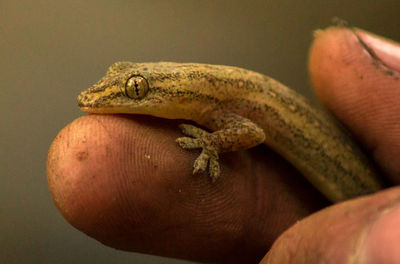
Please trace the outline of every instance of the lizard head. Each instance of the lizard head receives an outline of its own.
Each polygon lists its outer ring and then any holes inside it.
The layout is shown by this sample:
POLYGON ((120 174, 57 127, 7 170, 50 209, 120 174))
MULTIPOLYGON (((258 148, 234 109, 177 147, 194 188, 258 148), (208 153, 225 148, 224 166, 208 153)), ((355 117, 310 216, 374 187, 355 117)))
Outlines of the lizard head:
MULTIPOLYGON (((197 111, 198 115, 203 103, 199 102, 199 95, 195 92, 197 88, 196 85, 203 85, 193 80, 188 80, 187 76, 187 72, 190 67, 188 64, 182 64, 169 62, 155 63, 146 63, 116 62, 108 70, 105 76, 90 88, 80 93, 78 97, 78 104, 81 110, 90 113, 126 113, 145 114, 167 118, 181 118, 186 119, 190 111, 197 111)), ((206 104, 210 104, 209 99, 206 104)))
POLYGON ((91 113, 126 113, 130 111, 134 111, 141 104, 150 100, 151 99, 148 95, 149 91, 149 84, 146 78, 140 74, 140 72, 134 70, 135 64, 128 62, 116 62, 108 70, 105 76, 91 87, 78 95, 78 105, 83 111, 91 113))

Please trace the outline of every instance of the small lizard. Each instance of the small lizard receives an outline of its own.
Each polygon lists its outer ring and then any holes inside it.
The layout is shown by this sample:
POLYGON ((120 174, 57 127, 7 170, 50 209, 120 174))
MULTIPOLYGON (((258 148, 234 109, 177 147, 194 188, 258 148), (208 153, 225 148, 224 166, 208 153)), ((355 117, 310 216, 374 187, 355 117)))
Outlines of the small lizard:
POLYGON ((181 147, 187 149, 202 149, 201 153, 194 163, 194 173, 208 171, 213 181, 221 174, 218 159, 220 153, 249 148, 264 143, 289 161, 323 194, 329 199, 334 202, 377 191, 384 186, 366 157, 344 130, 340 128, 327 114, 312 107, 304 97, 275 80, 263 74, 236 67, 204 64, 163 62, 147 63, 117 62, 110 67, 104 77, 90 88, 82 92, 78 97, 79 108, 88 113, 118 113, 143 114, 172 119, 181 119, 192 120, 214 132, 209 132, 195 126, 186 124, 180 125, 181 131, 189 137, 181 137, 176 140, 181 147))

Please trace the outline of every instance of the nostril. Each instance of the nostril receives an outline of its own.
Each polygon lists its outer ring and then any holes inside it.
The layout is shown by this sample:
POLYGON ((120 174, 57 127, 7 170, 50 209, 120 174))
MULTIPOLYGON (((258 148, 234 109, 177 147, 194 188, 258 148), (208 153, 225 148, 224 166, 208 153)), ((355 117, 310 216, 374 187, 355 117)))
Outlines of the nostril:
POLYGON ((88 96, 84 95, 82 93, 78 95, 77 99, 78 103, 78 107, 79 105, 80 107, 85 105, 85 100, 87 97, 88 96))

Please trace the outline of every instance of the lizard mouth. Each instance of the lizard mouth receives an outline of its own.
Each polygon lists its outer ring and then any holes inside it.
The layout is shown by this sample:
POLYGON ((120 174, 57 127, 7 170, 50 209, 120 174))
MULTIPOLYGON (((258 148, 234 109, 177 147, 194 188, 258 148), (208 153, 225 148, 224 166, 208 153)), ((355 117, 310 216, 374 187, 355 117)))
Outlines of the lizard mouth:
POLYGON ((92 101, 94 100, 91 100, 90 96, 87 95, 87 93, 83 92, 79 94, 77 98, 78 106, 85 112, 91 112, 90 109, 95 109, 100 107, 101 106, 97 105, 93 102, 92 101))
POLYGON ((82 94, 79 94, 77 98, 78 104, 79 107, 82 108, 86 108, 86 105, 84 100, 85 96, 81 93, 82 94))
POLYGON ((85 90, 78 95, 77 100, 79 108, 84 112, 88 113, 109 114, 117 113, 121 113, 121 108, 117 105, 107 104, 105 100, 101 97, 96 97, 91 94, 86 92, 85 90))
POLYGON ((89 112, 98 111, 100 111, 97 109, 113 108, 115 108, 114 107, 110 105, 110 100, 117 96, 115 95, 102 96, 101 94, 91 93, 87 91, 83 91, 78 95, 77 99, 78 105, 82 110, 84 109, 89 110, 87 109, 92 109, 94 110, 89 112))
POLYGON ((96 108, 100 108, 100 105, 96 105, 86 91, 84 91, 79 94, 77 98, 78 105, 81 110, 85 112, 91 112, 95 111, 96 108))
POLYGON ((83 112, 90 113, 105 114, 120 113, 114 108, 105 108, 83 106, 80 106, 80 108, 83 112))

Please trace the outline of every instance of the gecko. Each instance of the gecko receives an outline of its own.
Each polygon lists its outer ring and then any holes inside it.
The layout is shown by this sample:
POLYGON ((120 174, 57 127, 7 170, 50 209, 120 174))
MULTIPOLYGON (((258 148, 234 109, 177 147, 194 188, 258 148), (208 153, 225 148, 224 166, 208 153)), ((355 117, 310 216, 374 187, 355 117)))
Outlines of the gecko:
POLYGON ((335 121, 329 114, 310 105, 306 98, 272 78, 260 73, 238 67, 195 63, 157 62, 143 63, 117 62, 109 67, 105 76, 92 86, 78 95, 78 104, 81 110, 88 113, 113 114, 141 114, 170 119, 181 119, 193 121, 201 127, 184 123, 179 126, 185 136, 177 138, 176 142, 184 149, 201 149, 201 153, 194 162, 193 173, 207 172, 213 181, 219 178, 221 171, 218 160, 221 153, 247 149, 263 143, 290 162, 310 183, 332 202, 336 202, 375 192, 383 188, 383 183, 371 163, 346 130, 335 121))

